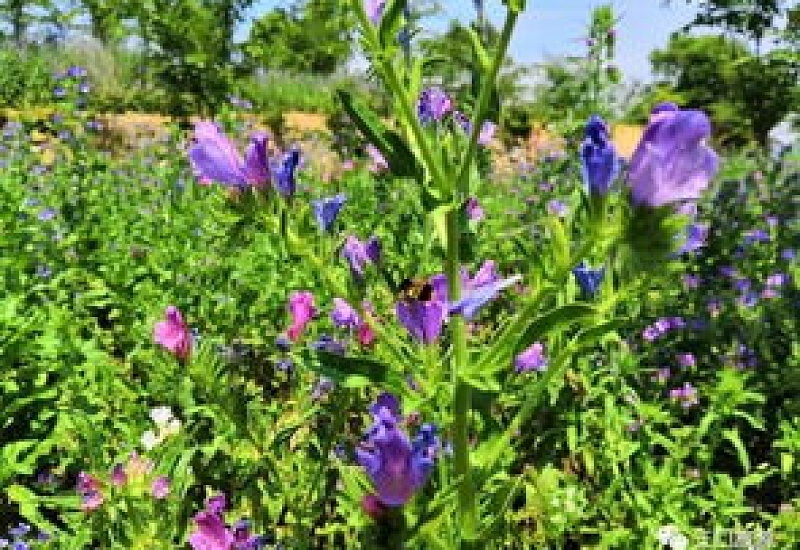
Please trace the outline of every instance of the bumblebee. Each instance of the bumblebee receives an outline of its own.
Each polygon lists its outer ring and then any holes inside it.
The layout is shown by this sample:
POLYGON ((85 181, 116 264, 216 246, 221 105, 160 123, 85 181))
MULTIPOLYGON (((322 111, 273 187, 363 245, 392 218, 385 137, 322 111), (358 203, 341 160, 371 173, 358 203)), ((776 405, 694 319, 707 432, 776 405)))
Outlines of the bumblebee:
POLYGON ((412 278, 414 279, 405 278, 398 287, 400 299, 407 301, 430 301, 433 297, 433 287, 426 279, 420 278, 412 278))

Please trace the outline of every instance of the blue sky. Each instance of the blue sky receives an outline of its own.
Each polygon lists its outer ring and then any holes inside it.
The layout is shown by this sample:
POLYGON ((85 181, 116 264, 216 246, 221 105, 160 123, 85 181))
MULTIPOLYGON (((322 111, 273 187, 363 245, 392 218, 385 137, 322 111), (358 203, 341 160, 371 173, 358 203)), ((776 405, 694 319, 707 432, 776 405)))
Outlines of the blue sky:
MULTIPOLYGON (((528 0, 528 8, 520 19, 511 47, 511 54, 518 61, 524 63, 536 63, 554 56, 583 53, 584 49, 582 41, 591 9, 595 6, 610 2, 597 0, 528 0)), ((628 79, 648 80, 650 76, 648 55, 653 49, 661 47, 667 42, 670 33, 678 29, 692 19, 694 8, 687 6, 684 0, 673 0, 670 6, 664 7, 662 0, 610 0, 620 18, 618 28, 618 52, 617 63, 628 79)), ((432 24, 440 28, 445 28, 450 18, 470 19, 474 13, 472 0, 439 0, 447 13, 432 24)), ((285 0, 259 0, 251 10, 251 16, 255 17, 277 6, 286 6, 292 2, 285 0)), ((487 12, 492 19, 500 22, 503 10, 501 0, 486 0, 487 12)), ((238 30, 241 35, 246 36, 248 24, 238 30)))

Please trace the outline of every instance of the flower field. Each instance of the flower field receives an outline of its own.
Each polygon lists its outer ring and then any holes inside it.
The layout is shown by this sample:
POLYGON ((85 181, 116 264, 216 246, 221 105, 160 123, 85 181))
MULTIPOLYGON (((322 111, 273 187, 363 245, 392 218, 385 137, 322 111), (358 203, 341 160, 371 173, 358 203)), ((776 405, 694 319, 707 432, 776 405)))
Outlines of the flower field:
MULTIPOLYGON (((478 32, 471 34, 476 88, 471 101, 422 78, 422 62, 408 53, 406 1, 351 2, 359 38, 383 95, 373 103, 343 87, 337 94, 350 134, 278 138, 241 99, 184 124, 166 123, 153 135, 111 144, 101 115, 91 108, 93 81, 84 66, 64 66, 56 76, 53 108, 47 115, 4 119, 0 144, 0 548, 99 548, 227 550, 265 548, 567 548, 797 548, 800 543, 800 263, 800 150, 730 149, 715 142, 713 114, 669 101, 653 104, 636 147, 615 145, 607 116, 589 115, 559 145, 527 163, 506 152, 497 86, 505 54, 525 2, 508 0, 495 47, 485 48, 478 32)), ((594 28, 593 41, 608 49, 616 38, 609 28, 594 28)))

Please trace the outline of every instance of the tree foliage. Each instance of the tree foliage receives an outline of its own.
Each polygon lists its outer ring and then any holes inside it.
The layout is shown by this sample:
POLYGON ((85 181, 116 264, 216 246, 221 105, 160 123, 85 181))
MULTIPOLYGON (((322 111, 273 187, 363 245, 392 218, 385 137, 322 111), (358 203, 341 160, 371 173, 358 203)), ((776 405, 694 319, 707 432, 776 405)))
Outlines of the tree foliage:
POLYGON ((297 2, 287 9, 278 7, 254 22, 248 39, 243 48, 247 64, 253 68, 281 69, 300 72, 332 73, 348 60, 352 52, 352 39, 353 17, 347 3, 334 0, 309 0, 297 2))
POLYGON ((655 51, 650 55, 654 71, 660 79, 658 94, 664 94, 663 88, 670 88, 684 105, 706 110, 711 113, 721 140, 729 145, 739 145, 752 141, 767 144, 769 131, 788 114, 800 108, 800 89, 798 85, 798 67, 777 51, 761 56, 753 55, 743 42, 719 36, 692 36, 675 34, 665 49, 655 51))

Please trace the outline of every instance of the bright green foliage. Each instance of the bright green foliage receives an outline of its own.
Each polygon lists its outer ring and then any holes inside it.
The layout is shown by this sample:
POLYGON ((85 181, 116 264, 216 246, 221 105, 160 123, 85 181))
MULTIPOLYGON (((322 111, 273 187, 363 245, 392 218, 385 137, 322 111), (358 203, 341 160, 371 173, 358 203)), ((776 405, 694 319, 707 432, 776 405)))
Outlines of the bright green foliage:
POLYGON ((341 67, 349 58, 352 52, 353 28, 354 21, 351 13, 342 2, 327 0, 308 0, 294 3, 290 8, 278 8, 267 13, 253 23, 248 40, 242 47, 249 68, 280 69, 291 71, 329 74, 341 67))
MULTIPOLYGON (((662 79, 661 88, 666 87, 679 98, 682 104, 706 110, 712 113, 720 142, 739 146, 750 141, 766 144, 768 132, 789 113, 796 112, 800 105, 800 69, 779 51, 761 56, 753 56, 743 43, 715 36, 696 36, 674 35, 665 50, 656 50, 651 56, 654 70, 662 79)), ((642 107, 642 114, 655 102, 648 99, 642 107)))

